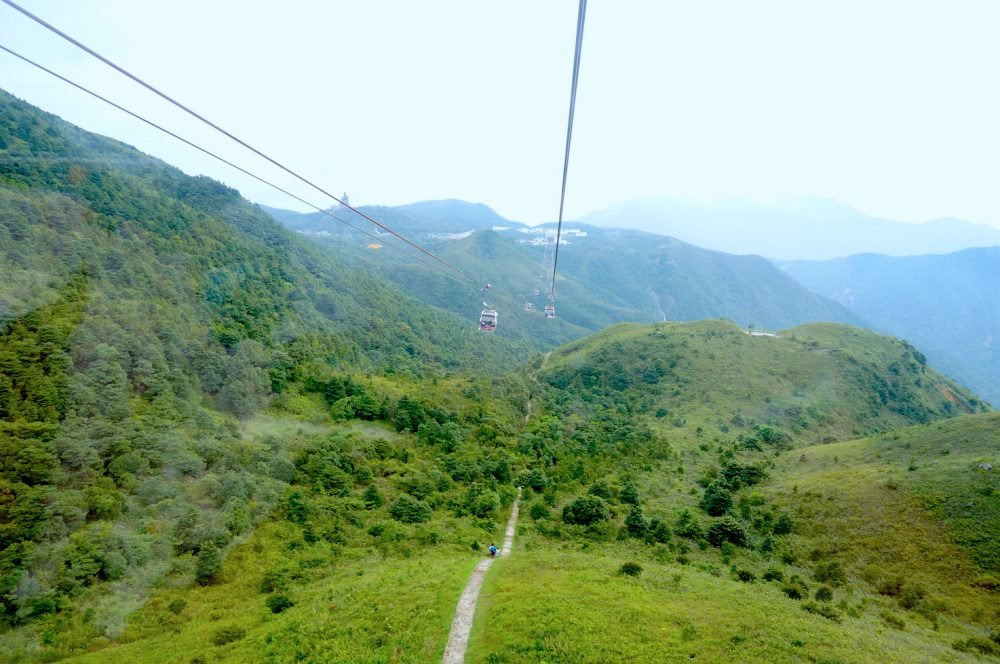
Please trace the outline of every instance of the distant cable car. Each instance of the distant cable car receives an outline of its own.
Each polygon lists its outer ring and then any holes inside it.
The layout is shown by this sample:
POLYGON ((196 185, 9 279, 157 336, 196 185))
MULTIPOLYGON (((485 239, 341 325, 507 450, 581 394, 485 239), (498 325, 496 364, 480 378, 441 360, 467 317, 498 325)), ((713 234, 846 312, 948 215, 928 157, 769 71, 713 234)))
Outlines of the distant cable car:
POLYGON ((482 331, 492 332, 496 331, 498 315, 496 310, 492 309, 484 309, 481 314, 479 325, 479 329, 482 331))
POLYGON ((523 308, 526 311, 532 311, 533 309, 533 304, 529 301, 525 301, 523 308))
POLYGON ((553 319, 556 317, 555 313, 555 309, 554 305, 550 304, 545 306, 544 312, 546 319, 553 319))

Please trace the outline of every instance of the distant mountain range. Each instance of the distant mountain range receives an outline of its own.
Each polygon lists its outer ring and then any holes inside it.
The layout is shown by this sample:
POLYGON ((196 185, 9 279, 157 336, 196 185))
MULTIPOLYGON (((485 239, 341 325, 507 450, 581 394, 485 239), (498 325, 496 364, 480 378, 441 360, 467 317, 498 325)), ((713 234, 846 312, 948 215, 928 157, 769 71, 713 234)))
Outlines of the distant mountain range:
POLYGON ((1000 229, 949 218, 917 224, 872 217, 839 202, 821 198, 802 198, 770 203, 757 203, 744 200, 732 200, 708 203, 670 199, 645 199, 626 202, 582 217, 579 221, 606 227, 634 228, 670 236, 702 247, 738 254, 756 254, 772 258, 822 260, 862 253, 876 253, 897 256, 955 252, 966 248, 1000 245, 1000 229))
POLYGON ((951 254, 902 257, 867 254, 822 262, 808 261, 790 262, 782 265, 789 274, 816 293, 835 299, 870 322, 874 329, 908 339, 925 352, 933 365, 961 380, 994 404, 1000 405, 1000 247, 969 249, 951 254))
MULTIPOLYGON (((559 322, 543 321, 538 312, 546 299, 526 297, 538 275, 543 249, 536 244, 552 226, 531 227, 502 217, 486 206, 455 200, 421 202, 397 207, 367 207, 362 209, 402 233, 423 242, 457 266, 477 273, 483 270, 494 284, 495 304, 501 311, 501 335, 544 344, 560 343, 623 321, 693 320, 717 317, 776 331, 814 320, 847 322, 911 340, 940 369, 964 382, 993 404, 1000 404, 1000 357, 993 337, 1000 337, 1000 248, 977 248, 951 254, 901 257, 867 254, 829 261, 776 261, 787 275, 759 256, 730 254, 701 248, 673 238, 625 228, 608 228, 573 222, 566 224, 557 286, 559 322), (523 311, 523 299, 535 299, 533 312, 523 311)), ((473 318, 479 301, 473 292, 415 262, 379 258, 373 265, 419 299, 473 318)), ((798 208, 811 210, 815 221, 832 235, 837 217, 852 225, 872 224, 871 238, 900 234, 900 246, 917 247, 923 241, 918 234, 941 228, 972 229, 988 240, 993 229, 957 221, 939 221, 925 226, 865 218, 861 213, 830 201, 801 201, 798 208)), ((312 235, 343 252, 374 260, 373 251, 361 251, 371 241, 320 213, 306 214, 265 208, 288 228, 312 235)), ((816 250, 838 244, 846 247, 854 240, 842 236, 837 240, 816 240, 816 250)), ((354 213, 342 208, 333 213, 349 221, 354 213)), ((720 233, 716 243, 736 242, 725 233, 720 233)), ((795 206, 783 209, 789 224, 795 206)))
MULTIPOLYGON (((807 322, 834 321, 861 325, 865 322, 842 306, 807 290, 759 256, 737 256, 700 248, 672 238, 629 229, 604 228, 572 222, 564 224, 556 291, 557 322, 543 320, 540 312, 547 302, 552 256, 543 261, 546 234, 554 233, 553 224, 534 227, 502 218, 486 206, 451 200, 426 202, 396 207, 366 207, 361 210, 409 237, 425 244, 448 262, 491 283, 490 302, 501 310, 500 335, 559 344, 619 322, 726 318, 742 325, 754 324, 765 329, 783 329, 807 322), (531 312, 524 309, 526 300, 533 304, 531 312)), ((264 208, 288 228, 311 235, 338 251, 365 259, 418 299, 471 317, 477 313, 482 298, 472 288, 395 252, 393 260, 369 249, 372 240, 320 213, 304 214, 264 208)), ((332 214, 358 225, 363 221, 349 210, 338 208, 332 214)))

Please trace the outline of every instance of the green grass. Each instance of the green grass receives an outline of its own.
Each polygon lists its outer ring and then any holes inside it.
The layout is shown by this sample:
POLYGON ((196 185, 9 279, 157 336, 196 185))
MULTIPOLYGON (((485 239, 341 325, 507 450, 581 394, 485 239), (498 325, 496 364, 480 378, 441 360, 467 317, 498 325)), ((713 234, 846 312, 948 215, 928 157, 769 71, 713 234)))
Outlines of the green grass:
POLYGON ((859 611, 857 618, 845 615, 841 624, 802 610, 802 603, 786 598, 775 584, 747 584, 694 567, 641 558, 644 571, 637 579, 617 573, 621 564, 644 553, 622 545, 603 545, 583 552, 578 545, 561 545, 535 539, 512 557, 497 562, 486 580, 467 658, 468 663, 658 661, 720 661, 772 662, 779 661, 848 662, 976 661, 974 657, 953 651, 949 638, 955 637, 946 626, 936 633, 928 626, 908 624, 903 631, 887 626, 875 608, 857 607, 855 598, 847 601, 859 611))
POLYGON ((122 638, 91 653, 66 660, 74 662, 140 661, 154 663, 202 661, 423 662, 436 660, 443 651, 455 606, 478 556, 457 546, 414 549, 410 557, 386 558, 374 551, 334 558, 321 545, 289 552, 286 544, 295 529, 271 523, 259 531, 252 541, 231 554, 225 565, 224 582, 210 587, 168 589, 156 594, 132 620, 122 638), (286 569, 291 579, 286 593, 295 606, 279 614, 271 614, 260 586, 265 570, 286 569), (221 629, 241 629, 245 635, 229 644, 215 646, 212 640, 221 629), (183 608, 175 614, 170 607, 176 600, 184 600, 183 608))

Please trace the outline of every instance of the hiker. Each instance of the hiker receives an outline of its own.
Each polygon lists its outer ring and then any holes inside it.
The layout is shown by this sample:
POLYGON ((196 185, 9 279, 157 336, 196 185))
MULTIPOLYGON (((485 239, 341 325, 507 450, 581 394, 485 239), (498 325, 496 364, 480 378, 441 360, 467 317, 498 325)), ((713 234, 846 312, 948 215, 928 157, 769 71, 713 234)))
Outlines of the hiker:
POLYGON ((498 553, 498 549, 494 543, 491 543, 489 550, 490 556, 494 558, 497 557, 498 553))

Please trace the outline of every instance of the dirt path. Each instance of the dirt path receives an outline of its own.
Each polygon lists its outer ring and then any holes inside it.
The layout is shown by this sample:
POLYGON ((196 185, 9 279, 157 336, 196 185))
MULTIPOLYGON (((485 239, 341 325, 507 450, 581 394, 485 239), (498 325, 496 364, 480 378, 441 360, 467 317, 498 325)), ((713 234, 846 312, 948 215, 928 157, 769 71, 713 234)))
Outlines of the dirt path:
MULTIPOLYGON (((478 563, 458 603, 449 638, 442 660, 442 664, 463 664, 479 593, 486 574, 494 559, 487 557, 478 563)), ((522 492, 519 488, 506 529, 500 555, 505 556, 511 552, 522 492)))

